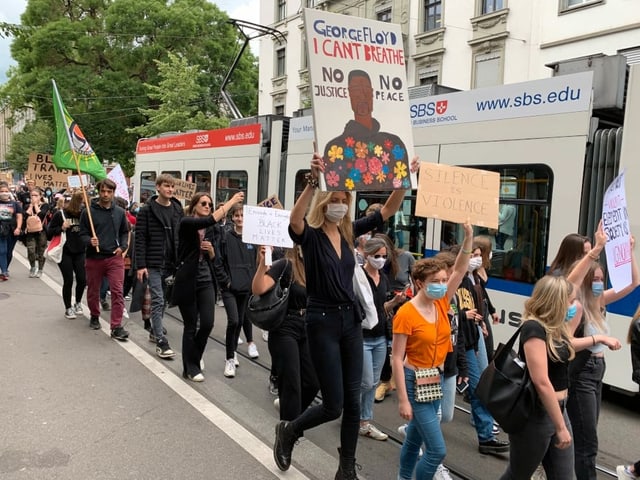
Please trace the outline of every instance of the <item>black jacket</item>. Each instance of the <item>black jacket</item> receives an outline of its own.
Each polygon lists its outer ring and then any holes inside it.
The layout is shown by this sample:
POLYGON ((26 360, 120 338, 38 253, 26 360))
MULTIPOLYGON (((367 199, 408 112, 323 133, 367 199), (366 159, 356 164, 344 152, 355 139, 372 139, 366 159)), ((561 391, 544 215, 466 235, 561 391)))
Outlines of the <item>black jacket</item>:
POLYGON ((640 319, 636 319, 631 327, 631 349, 632 371, 632 380, 640 385, 640 319))
POLYGON ((129 225, 123 209, 112 202, 110 208, 104 208, 99 205, 98 199, 91 200, 90 210, 97 238, 99 239, 99 253, 90 243, 92 236, 92 232, 88 217, 88 208, 82 211, 80 219, 80 236, 86 247, 86 258, 102 259, 112 257, 116 249, 121 248, 124 252, 128 247, 128 235, 129 225))
POLYGON ((148 200, 140 210, 137 216, 135 243, 135 260, 137 269, 150 268, 161 268, 167 270, 172 270, 176 263, 176 253, 178 249, 178 237, 177 233, 180 221, 183 216, 183 207, 176 198, 171 198, 171 225, 164 225, 160 211, 163 207, 156 202, 157 194, 148 200))
POLYGON ((214 264, 216 277, 219 285, 222 290, 229 290, 234 293, 250 293, 252 281, 256 270, 256 248, 251 244, 244 243, 241 236, 236 233, 232 228, 224 231, 220 237, 217 250, 214 264))

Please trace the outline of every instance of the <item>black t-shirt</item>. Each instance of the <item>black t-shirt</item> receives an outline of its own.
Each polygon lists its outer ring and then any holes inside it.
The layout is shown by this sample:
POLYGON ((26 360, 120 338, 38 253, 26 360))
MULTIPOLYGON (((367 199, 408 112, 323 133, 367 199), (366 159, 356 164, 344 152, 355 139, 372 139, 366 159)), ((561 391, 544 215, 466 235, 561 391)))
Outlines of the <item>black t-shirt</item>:
MULTIPOLYGON (((274 262, 271 267, 266 273, 277 282, 281 275, 280 284, 282 288, 287 288, 291 281, 291 277, 293 274, 292 267, 288 259, 281 259, 274 262)), ((294 310, 298 311, 306 308, 307 300, 306 288, 294 281, 291 285, 288 300, 288 310, 294 310)))
POLYGON ((156 211, 162 224, 166 227, 167 226, 172 226, 173 211, 173 207, 172 203, 167 206, 162 205, 156 202, 157 203, 156 207, 157 207, 156 211))
POLYGON ((380 270, 380 280, 377 286, 365 270, 366 277, 370 285, 378 316, 378 323, 371 329, 363 329, 363 337, 372 338, 386 336, 387 332, 387 323, 386 314, 384 310, 384 303, 386 302, 388 294, 390 290, 390 284, 387 276, 380 270))
MULTIPOLYGON (((554 361, 547 353, 548 375, 550 381, 553 386, 555 391, 561 391, 568 388, 568 369, 569 351, 566 343, 557 344, 557 351, 562 361, 554 361)), ((520 332, 520 350, 522 357, 526 362, 526 355, 523 346, 526 341, 532 338, 539 338, 546 342, 546 332, 544 328, 538 321, 532 320, 525 321, 520 332)))

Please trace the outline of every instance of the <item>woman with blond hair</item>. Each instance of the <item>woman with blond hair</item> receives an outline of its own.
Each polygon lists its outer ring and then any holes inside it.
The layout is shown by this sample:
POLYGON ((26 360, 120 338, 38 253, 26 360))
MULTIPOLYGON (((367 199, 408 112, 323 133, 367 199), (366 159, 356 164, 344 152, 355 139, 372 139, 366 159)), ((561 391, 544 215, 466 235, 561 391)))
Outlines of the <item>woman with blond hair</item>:
MULTIPOLYGON (((322 158, 316 151, 311 162, 311 172, 307 177, 307 184, 291 211, 289 233, 294 242, 301 246, 305 265, 307 292, 306 326, 311 356, 317 373, 323 400, 322 404, 308 409, 292 421, 280 421, 277 426, 274 447, 274 459, 279 469, 284 471, 289 468, 294 444, 304 431, 337 418, 342 414, 340 460, 336 480, 357 479, 355 471, 355 455, 360 425, 360 389, 363 365, 363 338, 360 313, 355 298, 353 284, 354 269, 356 262, 353 252, 354 238, 380 227, 399 207, 404 197, 405 190, 394 190, 379 211, 352 222, 350 212, 353 193, 339 191, 329 192, 317 191, 319 175, 325 170, 322 158)), ((417 160, 412 161, 412 171, 417 170, 417 160)))

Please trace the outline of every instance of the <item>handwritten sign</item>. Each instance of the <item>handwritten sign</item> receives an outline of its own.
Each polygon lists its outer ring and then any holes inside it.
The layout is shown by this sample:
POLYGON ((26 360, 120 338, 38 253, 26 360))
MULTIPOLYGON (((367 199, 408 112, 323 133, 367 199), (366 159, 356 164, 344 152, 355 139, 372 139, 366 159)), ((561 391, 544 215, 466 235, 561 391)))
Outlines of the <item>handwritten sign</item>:
POLYGON ((116 196, 124 199, 128 204, 130 199, 129 196, 129 192, 127 182, 123 171, 119 163, 108 173, 108 178, 112 180, 116 183, 116 196))
POLYGON ((259 208, 260 207, 273 208, 282 209, 284 208, 276 194, 272 195, 266 199, 258 203, 259 208))
POLYGON ((76 175, 72 175, 68 177, 67 178, 67 184, 69 188, 81 188, 83 185, 86 186, 88 185, 88 176, 86 175, 82 175, 82 179, 80 176, 76 175))
POLYGON ((500 173, 475 169, 449 166, 440 164, 421 162, 415 216, 429 217, 463 224, 468 218, 475 225, 491 228, 498 228, 500 180, 500 173))
POLYGON ((197 184, 179 179, 175 179, 174 197, 178 199, 185 200, 190 200, 193 195, 196 191, 197 184))
POLYGON ((28 168, 25 174, 29 179, 34 180, 36 186, 42 188, 50 187, 55 190, 67 187, 67 178, 75 173, 73 171, 64 169, 58 170, 52 160, 52 156, 46 154, 31 152, 29 156, 28 168))
POLYGON ((626 196, 624 182, 624 170, 606 190, 603 201, 602 223, 607 239, 605 250, 609 275, 612 287, 618 292, 628 286, 632 280, 632 263, 630 241, 630 229, 626 203, 626 196))
POLYGON ((253 244, 293 248, 293 243, 289 235, 288 230, 290 215, 290 211, 274 208, 258 207, 244 205, 243 210, 244 220, 242 238, 243 242, 253 244))
POLYGON ((410 119, 403 37, 400 25, 313 9, 304 9, 304 21, 307 40, 315 139, 327 166, 320 182, 323 189, 338 191, 407 189, 415 186, 415 175, 410 173, 409 162, 413 155, 413 140, 410 119))

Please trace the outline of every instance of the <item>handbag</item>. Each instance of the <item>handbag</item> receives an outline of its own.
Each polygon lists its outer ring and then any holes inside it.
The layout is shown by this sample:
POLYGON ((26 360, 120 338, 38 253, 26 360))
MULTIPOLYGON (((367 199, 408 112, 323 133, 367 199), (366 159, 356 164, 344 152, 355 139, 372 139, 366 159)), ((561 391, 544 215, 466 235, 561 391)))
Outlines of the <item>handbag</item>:
POLYGON ((353 280, 354 292, 362 317, 362 328, 370 330, 376 326, 378 322, 378 314, 375 305, 371 288, 366 274, 363 269, 356 263, 354 270, 353 280))
MULTIPOLYGON (((441 399, 443 396, 441 381, 441 372, 439 368, 435 367, 431 367, 429 368, 415 368, 415 391, 414 395, 415 401, 421 403, 430 402, 441 399)), ((437 339, 438 318, 438 314, 436 309, 436 317, 435 326, 437 339)), ((434 354, 432 364, 435 363, 436 355, 436 350, 434 345, 434 354)))
POLYGON ((292 269, 290 262, 288 260, 280 275, 273 287, 262 295, 251 295, 246 312, 246 316, 253 325, 263 330, 270 331, 278 328, 284 320, 287 313, 288 305, 288 299, 293 278, 293 272, 290 273, 290 281, 288 287, 283 289, 281 286, 281 280, 285 272, 290 268, 292 269))
MULTIPOLYGON (((63 229, 60 234, 53 237, 49 243, 45 251, 44 256, 48 259, 56 263, 60 263, 62 259, 63 252, 63 248, 66 242, 66 233, 63 229)), ((63 222, 66 220, 64 214, 61 209, 62 219, 63 217, 63 222)))
POLYGON ((475 394, 506 433, 517 433, 524 428, 535 407, 537 395, 525 363, 513 349, 513 345, 521 330, 522 324, 509 340, 504 344, 499 345, 492 361, 481 375, 475 394))

